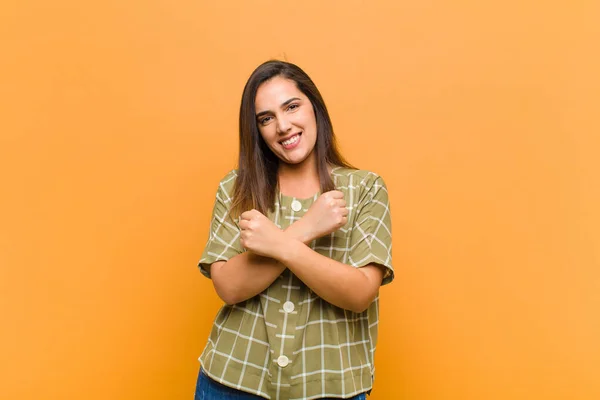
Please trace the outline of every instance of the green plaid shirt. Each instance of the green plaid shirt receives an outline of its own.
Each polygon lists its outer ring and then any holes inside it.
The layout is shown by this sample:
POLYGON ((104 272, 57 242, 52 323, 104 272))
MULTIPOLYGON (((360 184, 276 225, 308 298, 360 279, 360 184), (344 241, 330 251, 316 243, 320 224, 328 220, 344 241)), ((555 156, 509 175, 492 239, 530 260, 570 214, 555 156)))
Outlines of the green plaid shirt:
MULTIPOLYGON (((280 400, 295 399, 313 399, 326 397, 347 398, 372 389, 374 373, 374 355, 378 334, 379 296, 363 313, 355 313, 335 306, 323 300, 287 269, 267 289, 257 296, 235 305, 224 305, 217 315, 207 344, 199 359, 206 374, 222 384, 267 398, 280 400)), ((376 263, 386 267, 383 285, 393 280, 391 252, 391 220, 387 189, 382 178, 372 172, 337 167, 331 172, 336 188, 344 193, 348 211, 348 223, 337 231, 312 242, 309 246, 317 252, 340 262, 356 267, 376 263)), ((202 273, 209 277, 206 267, 216 261, 227 260, 245 251, 240 244, 240 229, 237 222, 229 214, 234 184, 237 174, 235 170, 227 174, 220 183, 214 206, 209 238, 199 263, 202 273)), ((281 229, 285 229, 303 216, 319 195, 306 199, 299 199, 279 194, 276 199, 275 210, 267 216, 281 229)))

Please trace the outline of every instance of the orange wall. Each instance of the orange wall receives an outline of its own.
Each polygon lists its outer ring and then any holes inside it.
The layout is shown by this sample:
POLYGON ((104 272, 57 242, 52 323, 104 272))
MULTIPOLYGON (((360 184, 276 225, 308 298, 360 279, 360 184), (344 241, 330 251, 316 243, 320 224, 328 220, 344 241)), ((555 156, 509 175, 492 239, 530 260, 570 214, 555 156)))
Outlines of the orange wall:
POLYGON ((0 6, 0 319, 0 399, 191 399, 198 366, 196 358, 202 350, 219 303, 210 283, 194 268, 205 243, 216 183, 235 164, 237 114, 242 87, 254 66, 273 56, 298 63, 313 77, 327 100, 343 151, 354 164, 383 174, 390 189, 393 211, 396 282, 382 290, 382 329, 373 399, 447 400, 600 399, 600 206, 599 116, 600 104, 600 8, 597 1, 550 2, 412 1, 236 1, 4 1, 0 6))

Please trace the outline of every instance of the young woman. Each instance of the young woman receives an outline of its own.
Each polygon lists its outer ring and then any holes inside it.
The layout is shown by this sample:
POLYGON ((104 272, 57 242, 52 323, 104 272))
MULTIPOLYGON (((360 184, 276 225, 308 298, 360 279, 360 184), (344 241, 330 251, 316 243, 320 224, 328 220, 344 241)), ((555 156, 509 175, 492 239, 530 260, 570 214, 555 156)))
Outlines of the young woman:
POLYGON ((391 242, 391 221, 387 190, 382 178, 375 173, 350 167, 337 150, 332 126, 324 101, 312 80, 296 65, 279 61, 269 61, 259 66, 251 75, 244 89, 240 111, 240 148, 238 169, 230 172, 221 180, 216 196, 209 238, 199 263, 202 274, 211 278, 218 296, 226 303, 218 313, 207 344, 200 358, 201 366, 196 393, 196 400, 227 399, 314 399, 337 398, 364 399, 373 386, 374 357, 378 328, 378 292, 381 285, 392 281, 391 242))

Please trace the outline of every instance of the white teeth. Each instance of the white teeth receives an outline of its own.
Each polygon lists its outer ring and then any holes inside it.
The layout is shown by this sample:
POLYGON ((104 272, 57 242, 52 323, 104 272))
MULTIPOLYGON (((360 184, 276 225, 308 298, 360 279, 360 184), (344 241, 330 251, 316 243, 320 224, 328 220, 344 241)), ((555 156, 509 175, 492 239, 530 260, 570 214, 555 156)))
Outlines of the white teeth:
POLYGON ((283 145, 286 146, 290 145, 298 141, 299 139, 299 135, 296 135, 291 138, 287 140, 282 142, 283 145))

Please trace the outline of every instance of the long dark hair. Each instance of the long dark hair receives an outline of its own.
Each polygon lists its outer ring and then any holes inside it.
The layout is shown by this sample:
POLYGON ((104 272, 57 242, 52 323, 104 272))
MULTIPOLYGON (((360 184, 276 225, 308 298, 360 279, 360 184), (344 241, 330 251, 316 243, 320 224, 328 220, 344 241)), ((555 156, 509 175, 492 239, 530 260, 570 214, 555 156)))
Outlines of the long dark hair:
POLYGON ((241 100, 239 123, 239 156, 237 178, 235 183, 232 208, 233 213, 236 217, 243 212, 254 208, 264 214, 269 210, 273 210, 277 191, 279 159, 268 147, 260 133, 256 117, 255 101, 257 90, 261 84, 275 77, 280 76, 294 81, 297 87, 311 102, 315 113, 317 129, 317 137, 314 151, 316 156, 321 192, 331 191, 335 188, 328 170, 328 164, 342 167, 353 168, 343 157, 338 150, 331 121, 323 99, 315 84, 305 72, 296 65, 284 61, 272 60, 262 64, 255 69, 246 83, 241 100))

